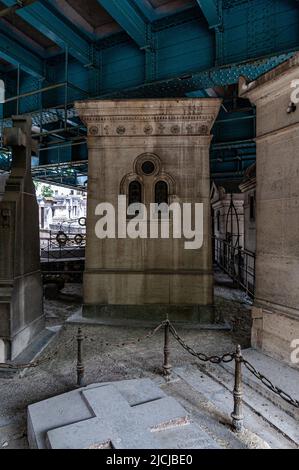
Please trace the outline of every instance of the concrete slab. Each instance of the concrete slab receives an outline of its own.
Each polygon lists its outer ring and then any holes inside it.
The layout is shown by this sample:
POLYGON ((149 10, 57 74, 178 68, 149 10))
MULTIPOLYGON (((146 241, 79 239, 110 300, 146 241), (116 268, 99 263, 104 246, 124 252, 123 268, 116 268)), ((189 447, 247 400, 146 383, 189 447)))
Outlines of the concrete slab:
POLYGON ((217 448, 216 443, 196 424, 191 422, 187 413, 184 409, 174 398, 166 396, 154 383, 146 379, 102 384, 97 384, 62 395, 28 407, 28 437, 31 448, 72 449, 107 448, 127 449, 164 448, 217 448))

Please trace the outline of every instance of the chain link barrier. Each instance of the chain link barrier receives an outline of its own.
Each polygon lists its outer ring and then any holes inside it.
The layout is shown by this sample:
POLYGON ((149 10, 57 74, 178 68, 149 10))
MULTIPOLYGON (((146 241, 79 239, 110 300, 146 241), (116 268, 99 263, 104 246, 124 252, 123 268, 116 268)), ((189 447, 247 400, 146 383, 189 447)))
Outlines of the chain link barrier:
MULTIPOLYGON (((299 401, 290 396, 289 394, 273 384, 267 377, 260 372, 248 361, 241 355, 237 358, 237 353, 228 353, 221 355, 208 355, 202 352, 198 352, 192 347, 187 344, 180 336, 173 325, 169 320, 162 321, 162 322, 147 334, 141 337, 117 343, 104 342, 105 346, 111 346, 117 348, 140 344, 141 342, 151 338, 163 328, 168 329, 177 342, 181 345, 184 350, 194 357, 198 359, 202 362, 214 364, 231 363, 237 359, 245 366, 247 370, 257 378, 267 388, 289 404, 299 409, 299 401)), ((47 356, 38 360, 25 364, 11 363, 0 363, 0 369, 14 370, 33 369, 49 362, 58 356, 61 349, 72 343, 76 340, 78 341, 87 340, 91 342, 97 341, 96 337, 83 336, 80 328, 80 337, 73 337, 66 342, 56 348, 54 352, 47 356)), ((169 345, 166 345, 166 351, 169 356, 169 345)), ((167 363, 169 358, 164 361, 167 363)), ((169 364, 166 368, 170 369, 169 364)))
MULTIPOLYGON (((183 340, 179 335, 173 325, 169 321, 169 329, 173 336, 184 349, 193 356, 197 358, 203 362, 209 362, 213 364, 229 363, 235 360, 238 354, 234 353, 227 353, 221 356, 209 356, 203 353, 198 353, 183 340)), ((248 361, 241 355, 239 360, 245 366, 248 371, 252 374, 260 381, 270 390, 291 405, 299 409, 299 401, 290 396, 290 395, 278 387, 273 384, 266 376, 261 373, 248 361)))
MULTIPOLYGON (((163 321, 157 326, 149 333, 141 337, 134 339, 130 339, 126 341, 115 343, 114 343, 103 341, 103 344, 106 346, 118 348, 124 347, 132 345, 136 345, 140 343, 145 340, 152 338, 159 330, 165 326, 166 321, 163 321)), ((91 342, 94 342, 98 340, 96 337, 84 336, 84 339, 86 339, 91 342)))
POLYGON ((179 335, 174 327, 170 322, 169 324, 170 332, 171 332, 173 336, 186 351, 203 362, 209 362, 213 364, 229 363, 233 361, 235 358, 236 354, 234 353, 227 353, 221 356, 214 355, 210 356, 206 355, 205 353, 201 353, 197 352, 184 341, 179 335))
POLYGON ((258 380, 262 382, 265 387, 266 385, 266 387, 285 401, 291 405, 292 405, 297 408, 299 408, 299 401, 293 398, 287 393, 278 387, 273 384, 270 380, 261 373, 249 362, 243 358, 242 357, 242 362, 249 372, 255 376, 258 380))
POLYGON ((14 371, 20 370, 31 369, 36 368, 40 366, 49 362, 58 356, 59 352, 69 344, 74 342, 76 338, 72 337, 65 343, 64 343, 56 348, 54 352, 50 354, 43 358, 27 363, 22 363, 24 364, 18 363, 9 362, 7 363, 0 363, 0 369, 5 370, 16 370, 14 371))

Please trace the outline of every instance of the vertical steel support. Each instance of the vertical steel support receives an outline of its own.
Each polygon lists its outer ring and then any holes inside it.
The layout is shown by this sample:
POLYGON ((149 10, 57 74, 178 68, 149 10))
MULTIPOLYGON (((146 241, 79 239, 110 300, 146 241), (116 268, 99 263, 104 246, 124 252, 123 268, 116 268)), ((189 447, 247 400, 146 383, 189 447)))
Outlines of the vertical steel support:
POLYGON ((79 326, 77 337, 77 386, 79 387, 83 387, 84 385, 84 368, 82 352, 83 347, 82 346, 83 340, 84 338, 83 333, 81 328, 79 326))
POLYGON ((232 424, 235 431, 240 432, 243 430, 243 419, 244 421, 243 412, 243 405, 242 400, 243 396, 242 385, 242 356, 241 347, 242 346, 238 345, 236 350, 235 363, 235 382, 233 394, 234 398, 234 410, 231 415, 232 419, 232 424))
POLYGON ((65 51, 65 104, 64 102, 65 107, 64 111, 65 115, 65 121, 64 125, 65 133, 67 130, 68 104, 68 88, 69 68, 69 52, 68 47, 66 44, 65 51))
POLYGON ((17 98, 16 111, 16 115, 19 115, 20 113, 20 101, 19 103, 20 95, 20 66, 18 63, 17 74, 17 98))

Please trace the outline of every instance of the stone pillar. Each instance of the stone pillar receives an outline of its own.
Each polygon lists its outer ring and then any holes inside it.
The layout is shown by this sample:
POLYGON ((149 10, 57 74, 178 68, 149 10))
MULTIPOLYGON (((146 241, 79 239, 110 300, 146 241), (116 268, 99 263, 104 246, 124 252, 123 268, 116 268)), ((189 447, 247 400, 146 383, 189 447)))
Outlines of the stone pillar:
POLYGON ((298 55, 261 77, 254 82, 247 84, 245 79, 240 79, 240 96, 247 98, 256 105, 257 113, 256 209, 257 213, 256 232, 256 294, 253 314, 252 345, 270 355, 283 360, 292 366, 297 367, 291 360, 291 342, 299 337, 299 171, 299 107, 288 110, 294 88, 290 87, 292 80, 299 79, 299 57, 298 55))
POLYGON ((88 127, 89 167, 86 264, 83 316, 162 319, 168 311, 173 319, 211 322, 213 318, 213 283, 211 241, 210 204, 209 200, 210 184, 209 150, 211 139, 210 130, 218 113, 221 101, 217 99, 168 99, 164 100, 92 101, 76 103, 79 114, 88 127), (134 181, 141 191, 143 202, 148 206, 155 201, 155 189, 158 182, 164 182, 168 193, 167 202, 204 202, 204 246, 198 250, 184 250, 184 239, 111 239, 99 240, 95 233, 95 226, 99 218, 95 213, 96 206, 102 202, 108 202, 117 207, 118 195, 128 195, 130 186, 134 181))
POLYGON ((44 326, 43 303, 43 294, 40 267, 38 206, 31 174, 31 118, 19 116, 13 119, 14 128, 5 130, 4 143, 12 148, 12 166, 10 175, 6 183, 4 195, 0 204, 0 335, 2 355, 0 362, 14 359, 32 342, 44 326))

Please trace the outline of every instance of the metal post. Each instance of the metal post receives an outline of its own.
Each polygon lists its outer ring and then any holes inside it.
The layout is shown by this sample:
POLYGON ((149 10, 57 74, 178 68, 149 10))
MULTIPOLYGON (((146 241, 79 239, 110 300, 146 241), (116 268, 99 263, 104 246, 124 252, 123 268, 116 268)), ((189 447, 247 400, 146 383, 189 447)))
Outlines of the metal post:
POLYGON ((64 103, 65 109, 64 108, 65 117, 64 128, 65 132, 67 131, 67 127, 68 123, 67 124, 68 112, 68 89, 69 69, 69 54, 68 45, 66 45, 65 52, 65 105, 64 103))
POLYGON ((20 106, 19 105, 20 87, 20 66, 18 63, 17 74, 17 94, 18 98, 17 99, 16 114, 19 115, 20 106))
POLYGON ((164 333, 164 357, 163 372, 166 377, 169 377, 171 373, 171 366, 169 362, 170 350, 169 345, 169 341, 170 325, 169 320, 166 320, 165 324, 164 333))
POLYGON ((77 347, 78 345, 77 352, 77 383, 78 387, 83 387, 84 385, 84 366, 82 356, 82 345, 84 337, 83 334, 82 330, 79 326, 77 337, 77 347))
POLYGON ((231 413, 233 427, 235 431, 240 432, 243 430, 243 411, 242 400, 243 396, 242 387, 242 373, 241 369, 242 365, 242 356, 241 347, 242 346, 238 345, 236 350, 235 363, 235 382, 233 394, 234 398, 234 410, 232 414, 231 413))

